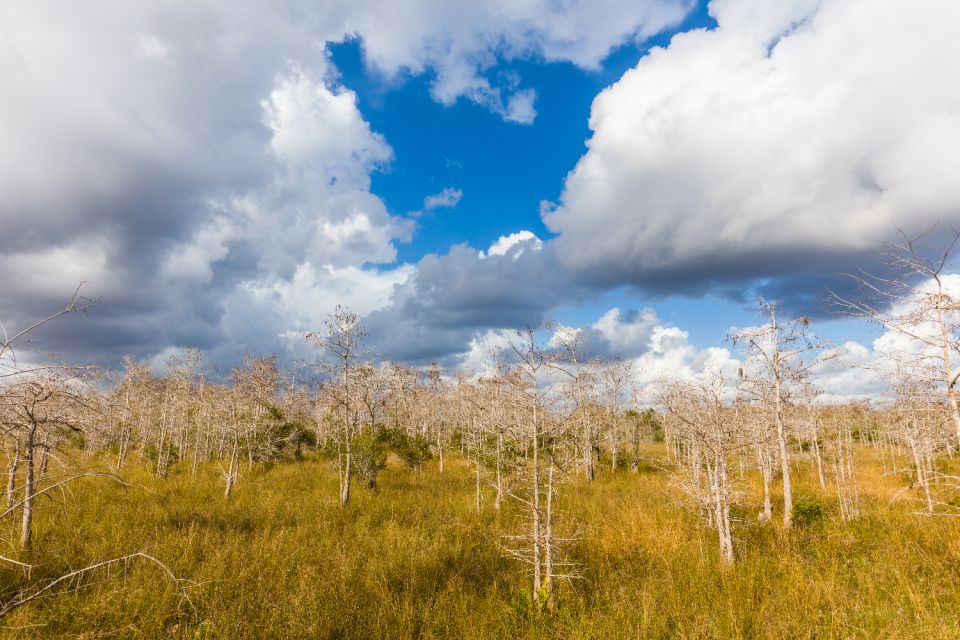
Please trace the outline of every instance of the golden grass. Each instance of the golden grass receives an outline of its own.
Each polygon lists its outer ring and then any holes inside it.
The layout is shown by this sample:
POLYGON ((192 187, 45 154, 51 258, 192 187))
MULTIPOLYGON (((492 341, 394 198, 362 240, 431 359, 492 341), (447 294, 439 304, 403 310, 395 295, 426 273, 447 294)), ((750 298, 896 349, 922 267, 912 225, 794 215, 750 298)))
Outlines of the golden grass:
MULTIPOLYGON (((28 605, 0 621, 4 638, 960 638, 960 521, 917 516, 907 501, 886 506, 901 480, 883 476, 874 452, 861 452, 862 518, 841 524, 831 495, 822 496, 811 465, 801 462, 797 493, 820 501, 828 513, 824 522, 787 533, 755 519, 758 490, 753 476, 743 480, 753 506, 739 510, 736 565, 725 568, 718 559, 716 537, 679 504, 665 471, 605 473, 593 484, 574 483, 561 488, 563 519, 577 522, 584 538, 570 550, 583 578, 560 586, 555 612, 539 613, 530 608, 525 568, 502 556, 499 535, 517 530, 517 513, 495 513, 490 495, 482 514, 474 511, 472 478, 467 463, 453 459, 442 476, 430 465, 421 474, 393 464, 382 475, 376 495, 358 488, 348 509, 336 506, 336 474, 317 460, 261 466, 244 476, 229 503, 224 501, 217 469, 210 465, 197 479, 182 470, 163 481, 131 466, 124 476, 141 486, 126 488, 99 480, 82 481, 68 502, 40 504, 36 541, 41 577, 126 552, 146 550, 166 562, 178 576, 198 583, 189 589, 192 605, 180 602, 176 588, 155 568, 143 563, 97 575, 76 592, 28 605)), ((19 583, 20 574, 3 569, 2 586, 7 590, 19 583)))

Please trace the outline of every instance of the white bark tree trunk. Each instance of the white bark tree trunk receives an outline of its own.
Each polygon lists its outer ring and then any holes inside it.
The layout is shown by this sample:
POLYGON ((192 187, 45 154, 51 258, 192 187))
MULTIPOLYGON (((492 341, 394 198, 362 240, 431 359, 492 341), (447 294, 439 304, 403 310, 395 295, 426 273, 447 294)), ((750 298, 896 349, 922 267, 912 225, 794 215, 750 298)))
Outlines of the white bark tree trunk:
POLYGON ((32 546, 32 532, 35 482, 34 477, 35 449, 36 425, 32 425, 25 440, 24 454, 25 470, 24 495, 22 507, 21 534, 20 545, 22 550, 29 552, 32 546))

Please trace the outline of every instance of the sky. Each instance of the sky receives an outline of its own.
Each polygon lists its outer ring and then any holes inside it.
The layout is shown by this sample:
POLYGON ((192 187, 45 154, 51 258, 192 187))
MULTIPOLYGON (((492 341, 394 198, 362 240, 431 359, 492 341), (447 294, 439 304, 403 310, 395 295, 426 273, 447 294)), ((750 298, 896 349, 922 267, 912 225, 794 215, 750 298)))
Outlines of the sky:
POLYGON ((960 39, 954 37, 960 6, 949 0, 906 3, 889 0, 565 0, 421 0, 153 1, 110 6, 88 0, 0 4, 0 311, 8 331, 59 308, 78 285, 103 301, 87 317, 65 318, 38 333, 38 349, 115 368, 125 353, 158 363, 177 348, 196 345, 223 368, 236 364, 245 350, 305 358, 304 331, 317 329, 338 303, 361 314, 372 347, 386 359, 472 367, 512 329, 552 322, 588 330, 605 353, 633 359, 650 372, 694 370, 712 359, 734 357, 724 339, 730 328, 758 323, 756 297, 772 300, 788 316, 810 315, 818 332, 861 358, 881 336, 861 323, 835 317, 825 302, 827 287, 849 294, 856 268, 879 269, 875 252, 901 228, 914 235, 939 222, 943 233, 960 223, 960 39))

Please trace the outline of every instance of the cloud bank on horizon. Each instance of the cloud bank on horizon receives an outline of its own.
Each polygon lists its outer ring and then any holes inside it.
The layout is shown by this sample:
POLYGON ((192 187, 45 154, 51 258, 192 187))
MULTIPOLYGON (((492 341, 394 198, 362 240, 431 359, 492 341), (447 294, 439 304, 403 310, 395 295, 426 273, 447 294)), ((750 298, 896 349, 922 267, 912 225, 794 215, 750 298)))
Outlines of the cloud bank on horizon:
MULTIPOLYGON (((664 47, 654 48, 594 100, 585 154, 562 182, 560 199, 543 204, 542 219, 554 237, 540 238, 527 229, 507 228, 491 246, 471 246, 471 238, 411 263, 397 263, 397 247, 416 235, 419 215, 399 215, 372 188, 372 176, 396 163, 389 139, 370 125, 327 51, 327 44, 357 39, 369 74, 396 88, 414 77, 427 77, 430 96, 442 105, 476 104, 512 126, 538 126, 536 88, 512 65, 572 64, 588 72, 600 68, 611 51, 673 29, 695 8, 691 0, 515 1, 445 3, 439 0, 284 2, 144 2, 116 7, 42 0, 1 9, 0 67, 8 89, 0 106, 0 266, 4 284, 0 316, 13 325, 52 309, 81 279, 106 300, 90 323, 62 323, 44 335, 50 349, 78 359, 115 363, 126 352, 149 358, 176 346, 197 345, 227 363, 248 346, 262 352, 297 352, 303 335, 339 302, 361 313, 381 354, 396 359, 468 364, 505 329, 541 322, 559 307, 586 303, 613 287, 629 286, 648 296, 757 292, 806 304, 842 271, 864 263, 897 223, 917 230, 936 221, 960 223, 960 161, 960 39, 954 37, 960 6, 946 0, 910 4, 894 2, 715 0, 708 5, 717 27, 676 33, 664 47)), ((683 329, 663 324, 652 310, 612 309, 588 327, 605 347, 642 362, 646 370, 697 368, 731 354, 691 346, 683 329)), ((423 185, 423 211, 451 209, 470 195, 455 185, 423 185)))

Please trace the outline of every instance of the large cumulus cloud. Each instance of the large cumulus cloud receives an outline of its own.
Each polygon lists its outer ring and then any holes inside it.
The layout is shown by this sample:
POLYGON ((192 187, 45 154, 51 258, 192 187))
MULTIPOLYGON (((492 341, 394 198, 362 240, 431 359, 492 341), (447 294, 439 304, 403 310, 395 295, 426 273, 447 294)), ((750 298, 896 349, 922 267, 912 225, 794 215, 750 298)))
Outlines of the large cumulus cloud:
POLYGON ((567 267, 603 284, 634 283, 651 290, 697 292, 713 286, 739 286, 757 278, 773 294, 803 295, 825 279, 864 261, 897 224, 918 232, 935 221, 960 221, 960 182, 956 178, 956 150, 960 145, 960 44, 955 32, 960 6, 946 0, 918 3, 833 0, 716 0, 709 5, 718 27, 677 34, 668 47, 654 50, 593 102, 589 149, 567 178, 560 203, 545 207, 544 220, 559 235, 555 250, 567 267))

